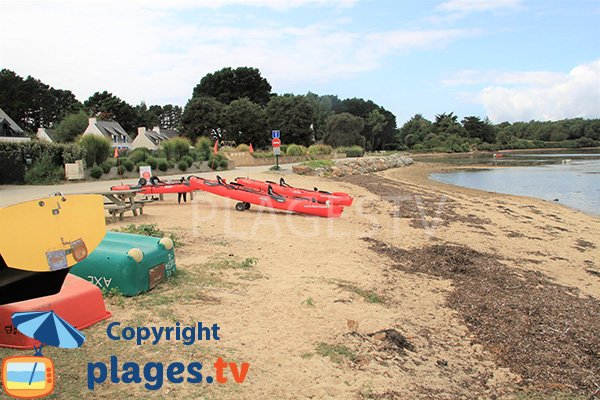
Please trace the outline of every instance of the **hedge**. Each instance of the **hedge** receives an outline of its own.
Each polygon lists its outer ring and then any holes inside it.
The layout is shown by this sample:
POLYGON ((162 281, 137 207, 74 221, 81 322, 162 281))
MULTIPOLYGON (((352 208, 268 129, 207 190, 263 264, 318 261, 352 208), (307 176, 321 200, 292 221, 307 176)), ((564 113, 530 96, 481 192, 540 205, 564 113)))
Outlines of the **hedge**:
POLYGON ((61 167, 66 163, 74 163, 76 160, 85 159, 86 153, 85 149, 79 145, 70 143, 66 144, 60 144, 37 141, 30 141, 28 142, 0 142, 0 151, 21 152, 26 158, 30 158, 34 163, 44 155, 48 155, 54 164, 61 167))

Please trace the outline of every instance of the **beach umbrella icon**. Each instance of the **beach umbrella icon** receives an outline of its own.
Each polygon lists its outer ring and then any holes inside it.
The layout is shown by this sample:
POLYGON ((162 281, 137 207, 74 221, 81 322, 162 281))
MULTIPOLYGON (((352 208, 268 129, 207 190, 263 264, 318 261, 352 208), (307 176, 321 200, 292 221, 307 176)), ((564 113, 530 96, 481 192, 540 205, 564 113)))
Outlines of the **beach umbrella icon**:
POLYGON ((62 318, 52 311, 43 311, 39 312, 21 312, 13 313, 12 317, 12 321, 17 330, 29 337, 37 340, 41 342, 40 350, 43 345, 64 348, 78 348, 84 343, 85 337, 82 333, 62 318))
MULTIPOLYGON (((14 312, 11 318, 14 325, 18 331, 27 336, 41 342, 39 349, 34 347, 35 351, 35 356, 42 356, 41 348, 46 345, 63 348, 78 348, 84 343, 85 337, 82 333, 66 321, 52 311, 42 311, 40 312, 14 312)), ((38 363, 34 363, 29 382, 30 386, 34 376, 38 363)))

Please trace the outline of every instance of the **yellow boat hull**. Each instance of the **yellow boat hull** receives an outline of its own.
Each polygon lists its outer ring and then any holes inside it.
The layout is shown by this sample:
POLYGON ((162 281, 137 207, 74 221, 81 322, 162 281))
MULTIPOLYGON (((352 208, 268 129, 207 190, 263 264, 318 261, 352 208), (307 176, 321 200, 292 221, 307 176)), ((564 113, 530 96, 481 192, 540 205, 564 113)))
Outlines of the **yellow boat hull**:
POLYGON ((103 200, 101 195, 66 195, 25 202, 0 209, 0 222, 2 226, 0 233, 0 254, 8 267, 27 271, 40 272, 55 271, 70 267, 83 259, 96 248, 105 236, 105 222, 103 200))

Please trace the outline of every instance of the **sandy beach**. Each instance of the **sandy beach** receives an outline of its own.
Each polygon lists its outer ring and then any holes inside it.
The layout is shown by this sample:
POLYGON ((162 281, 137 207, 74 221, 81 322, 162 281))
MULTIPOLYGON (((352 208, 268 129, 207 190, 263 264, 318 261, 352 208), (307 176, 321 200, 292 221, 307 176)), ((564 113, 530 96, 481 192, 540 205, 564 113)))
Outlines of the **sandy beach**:
MULTIPOLYGON (((296 186, 348 192, 356 198, 340 219, 324 219, 290 214, 253 207, 245 212, 234 211, 235 201, 197 192, 193 202, 178 205, 174 194, 145 208, 144 215, 106 226, 113 231, 129 224, 157 224, 161 230, 176 235, 178 277, 145 295, 133 298, 109 296, 106 303, 114 317, 85 331, 89 341, 78 353, 55 352, 61 394, 99 398, 163 397, 180 398, 282 399, 531 398, 598 395, 600 340, 600 219, 553 203, 527 198, 464 189, 428 180, 428 174, 448 167, 418 162, 410 167, 334 180, 285 174, 287 181, 296 186), (85 386, 85 365, 94 360, 107 360, 112 354, 125 361, 211 361, 219 356, 251 365, 244 385, 167 385, 157 395, 136 385, 101 384, 91 393, 85 386), (219 323, 222 340, 187 347, 179 343, 137 346, 107 340, 106 325, 115 320, 132 325, 219 323)), ((253 172, 252 178, 275 180, 279 175, 253 172)), ((244 171, 228 171, 222 175, 230 180, 244 171)))

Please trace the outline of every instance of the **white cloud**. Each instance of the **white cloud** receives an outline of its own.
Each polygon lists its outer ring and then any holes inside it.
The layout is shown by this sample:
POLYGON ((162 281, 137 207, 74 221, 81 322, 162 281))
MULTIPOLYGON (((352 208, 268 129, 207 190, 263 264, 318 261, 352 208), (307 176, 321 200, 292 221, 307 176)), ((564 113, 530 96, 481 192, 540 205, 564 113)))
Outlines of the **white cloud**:
MULTIPOLYGON (((97 90, 107 90, 135 105, 144 100, 149 104, 184 104, 202 76, 223 67, 251 66, 259 68, 277 91, 289 90, 294 84, 317 83, 348 77, 378 68, 391 56, 421 49, 443 46, 462 37, 479 34, 477 30, 455 29, 434 29, 378 31, 367 34, 354 30, 347 20, 329 21, 310 25, 288 26, 271 21, 231 22, 231 16, 225 17, 205 8, 204 2, 195 8, 190 2, 179 1, 174 3, 175 10, 164 8, 165 2, 0 2, 0 13, 4 16, 0 28, 0 66, 24 75, 30 74, 55 87, 73 90, 80 100, 84 100, 97 90), (23 27, 22 21, 27 21, 27 28, 23 27)), ((286 0, 280 4, 323 4, 323 0, 304 1, 286 0)), ((220 5, 235 1, 219 0, 220 5)), ((251 0, 253 4, 267 2, 251 0)))
POLYGON ((451 0, 438 4, 436 7, 437 10, 454 13, 465 13, 478 12, 510 8, 518 8, 521 4, 521 0, 451 0))
POLYGON ((542 71, 534 72, 523 72, 465 71, 448 80, 453 84, 465 84, 484 83, 488 85, 478 93, 461 96, 483 105, 489 118, 495 122, 509 121, 548 120, 557 120, 576 117, 591 118, 600 118, 600 59, 592 62, 576 66, 568 73, 559 73, 542 71))
POLYGON ((539 71, 517 72, 490 70, 491 71, 464 70, 447 77, 441 81, 446 86, 451 86, 485 84, 518 85, 538 85, 536 84, 546 85, 553 82, 560 82, 564 78, 564 74, 546 71, 539 71))

